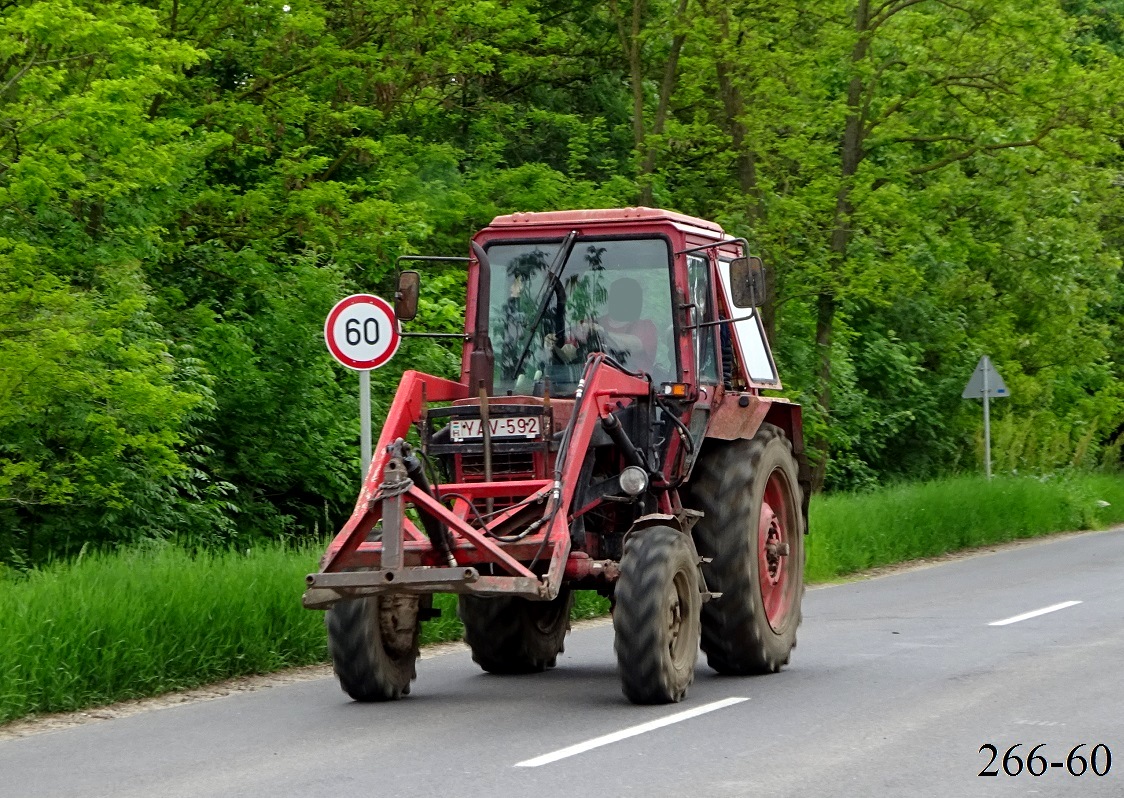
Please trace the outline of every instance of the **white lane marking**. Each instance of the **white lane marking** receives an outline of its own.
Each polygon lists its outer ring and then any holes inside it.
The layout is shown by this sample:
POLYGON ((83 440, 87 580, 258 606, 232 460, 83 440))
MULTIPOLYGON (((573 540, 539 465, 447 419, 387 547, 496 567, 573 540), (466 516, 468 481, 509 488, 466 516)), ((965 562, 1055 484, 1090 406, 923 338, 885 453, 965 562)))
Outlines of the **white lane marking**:
POLYGON ((1046 614, 1083 603, 1079 600, 1073 600, 1060 603, 1036 610, 1028 612, 1001 620, 989 623, 988 626, 1004 626, 1046 614))
POLYGON ((517 763, 514 767, 538 767, 600 747, 721 709, 749 700, 747 697, 731 697, 681 712, 572 745, 565 748, 517 763))

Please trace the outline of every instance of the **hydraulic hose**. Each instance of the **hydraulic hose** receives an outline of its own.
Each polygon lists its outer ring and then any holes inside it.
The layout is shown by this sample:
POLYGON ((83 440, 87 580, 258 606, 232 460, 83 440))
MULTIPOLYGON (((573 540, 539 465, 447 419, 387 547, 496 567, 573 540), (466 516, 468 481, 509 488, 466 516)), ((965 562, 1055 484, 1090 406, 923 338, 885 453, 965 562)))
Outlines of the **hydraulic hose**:
MULTIPOLYGON (((421 519, 427 535, 434 548, 450 566, 455 566, 456 562, 451 552, 448 534, 445 525, 435 518, 425 512, 420 512, 421 519)), ((437 499, 428 481, 420 460, 412 453, 402 459, 408 476, 418 488, 437 499)))
POLYGON ((601 424, 603 428, 620 450, 630 465, 637 466, 648 472, 648 467, 643 456, 633 443, 617 417, 613 413, 601 418, 601 424))

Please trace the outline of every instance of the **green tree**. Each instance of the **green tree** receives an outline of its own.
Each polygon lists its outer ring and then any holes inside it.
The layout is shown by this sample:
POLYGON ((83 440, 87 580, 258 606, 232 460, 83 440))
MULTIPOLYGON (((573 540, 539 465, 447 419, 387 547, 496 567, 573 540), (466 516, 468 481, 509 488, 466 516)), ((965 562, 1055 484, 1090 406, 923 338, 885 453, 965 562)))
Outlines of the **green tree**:
POLYGON ((173 85, 180 70, 198 60, 194 50, 160 41, 155 19, 146 9, 103 3, 96 14, 68 0, 51 0, 8 7, 0 19, 0 551, 33 561, 50 552, 70 551, 88 540, 107 541, 159 530, 156 518, 167 514, 207 476, 194 474, 180 452, 189 425, 209 404, 209 387, 156 320, 141 264, 159 244, 160 228, 176 205, 177 194, 201 145, 191 141, 180 124, 148 117, 153 97, 173 85))
MULTIPOLYGON (((902 448, 890 445, 880 458, 868 448, 882 436, 870 432, 885 419, 927 418, 922 428, 897 430, 914 445, 916 435, 951 467, 958 462, 941 431, 953 409, 946 401, 937 414, 879 408, 878 392, 889 389, 914 398, 937 387, 947 392, 951 375, 926 364, 968 362, 983 347, 1007 346, 1009 337, 989 341, 983 326, 961 328, 955 317, 941 313, 950 330, 923 325, 945 347, 937 353, 925 339, 901 340, 902 328, 880 324, 875 315, 895 317, 901 305, 929 306, 958 296, 942 294, 942 275, 951 266, 958 278, 988 282, 981 255, 1023 277, 1048 273, 1053 285, 1073 298, 1072 310, 1059 315, 1043 293, 1032 298, 1034 311, 1074 332, 1083 366, 1098 355, 1083 344, 1099 335, 1082 315, 1089 289, 1114 279, 1116 263, 1095 231, 1109 151, 1114 146, 1105 126, 1119 86, 1117 62, 1102 48, 1083 41, 1077 24, 1055 5, 889 1, 828 4, 806 14, 754 2, 702 6, 697 35, 682 56, 696 84, 683 92, 670 137, 682 136, 687 169, 673 158, 664 166, 669 196, 688 197, 695 211, 752 227, 757 243, 778 270, 778 306, 765 309, 768 322, 779 314, 778 344, 790 378, 810 402, 809 432, 821 455, 816 482, 828 478, 829 449, 864 467, 866 482, 886 473, 885 457, 902 448), (1043 224, 999 227, 975 205, 1017 196, 1026 210, 1062 186, 1088 202, 1090 210, 1048 202, 1043 224), (862 351, 896 352, 908 359, 899 383, 864 379, 857 356, 862 351), (1027 236, 1047 238, 1054 253, 1068 256, 1047 262, 1041 249, 1024 247, 1027 236), (863 457, 855 457, 852 443, 862 440, 863 457), (850 391, 839 407, 836 390, 850 391)), ((998 317, 994 293, 978 303, 985 319, 998 317)), ((839 472, 833 484, 851 484, 839 472)))

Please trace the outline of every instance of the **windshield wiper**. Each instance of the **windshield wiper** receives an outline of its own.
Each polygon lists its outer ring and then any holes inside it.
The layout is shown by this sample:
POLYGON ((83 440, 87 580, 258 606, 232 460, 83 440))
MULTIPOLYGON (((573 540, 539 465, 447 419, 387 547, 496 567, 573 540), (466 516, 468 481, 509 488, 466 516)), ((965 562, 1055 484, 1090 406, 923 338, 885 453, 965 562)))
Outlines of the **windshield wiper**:
POLYGON ((559 251, 549 268, 543 286, 543 293, 538 305, 533 322, 530 327, 527 338, 512 374, 512 379, 517 379, 531 348, 536 332, 548 305, 552 293, 559 291, 563 297, 560 279, 578 236, 578 231, 572 230, 563 241, 559 251))

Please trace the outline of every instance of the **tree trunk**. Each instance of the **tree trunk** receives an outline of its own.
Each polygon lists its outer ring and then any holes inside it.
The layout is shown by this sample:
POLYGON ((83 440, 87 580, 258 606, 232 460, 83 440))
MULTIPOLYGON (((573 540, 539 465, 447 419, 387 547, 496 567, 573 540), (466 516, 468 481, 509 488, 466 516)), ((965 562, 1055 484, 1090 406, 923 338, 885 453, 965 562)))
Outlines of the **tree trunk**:
MULTIPOLYGON (((715 64, 718 90, 724 109, 731 150, 735 153, 734 176, 741 193, 745 199, 747 216, 752 226, 765 218, 765 210, 757 177, 757 155, 751 144, 747 143, 748 132, 743 119, 745 104, 744 96, 733 79, 731 65, 720 57, 715 64)), ((759 254, 768 267, 765 272, 767 302, 760 308, 762 322, 767 339, 771 342, 776 342, 776 330, 777 264, 770 261, 767 251, 763 249, 759 254)), ((728 42, 730 38, 729 17, 725 4, 720 4, 716 11, 722 39, 728 42)))
MULTIPOLYGON (((863 158, 864 84, 857 67, 867 56, 871 37, 869 0, 859 0, 855 18, 857 37, 851 57, 854 73, 848 85, 846 122, 840 144, 841 166, 841 181, 837 194, 830 246, 832 262, 837 272, 842 274, 852 235, 852 217, 854 209, 851 200, 854 177, 863 158)), ((825 427, 831 423, 831 390, 833 378, 831 364, 833 325, 837 304, 833 286, 825 286, 817 295, 816 352, 819 359, 817 401, 825 427)), ((812 442, 812 446, 820 455, 813 472, 813 492, 822 490, 831 447, 825 433, 819 433, 812 442)))
MULTIPOLYGON (((825 425, 830 423, 831 391, 832 383, 831 360, 833 326, 836 304, 834 296, 829 293, 823 292, 818 295, 816 323, 816 355, 819 361, 818 386, 816 400, 823 413, 825 425)), ((818 455, 813 469, 812 480, 812 492, 820 492, 823 488, 830 451, 829 442, 825 434, 820 432, 812 442, 812 447, 818 455)))
MULTIPOLYGON (((617 0, 610 0, 609 6, 611 14, 616 20, 623 51, 628 63, 633 105, 633 131, 635 148, 640 161, 638 169, 639 195, 639 205, 648 206, 654 204, 651 178, 656 168, 657 151, 655 145, 649 142, 645 117, 644 74, 641 44, 642 19, 645 6, 644 0, 633 0, 630 18, 627 22, 621 14, 617 0)), ((651 132, 651 136, 659 136, 664 132, 671 99, 678 78, 678 60, 686 39, 686 34, 681 32, 674 35, 661 82, 651 132)), ((675 15, 676 23, 681 22, 686 13, 689 0, 680 0, 675 15)))
MULTIPOLYGON (((748 132, 742 118, 745 106, 744 97, 731 77, 729 64, 719 59, 716 64, 717 82, 720 96, 724 106, 731 149, 736 153, 734 168, 738 187, 746 202, 746 210, 751 226, 764 219, 765 211, 757 178, 757 153, 746 141, 748 132)), ((767 339, 771 342, 776 342, 776 277, 777 263, 771 263, 767 251, 763 250, 758 253, 769 267, 765 270, 766 288, 766 302, 761 308, 761 317, 767 339)), ((724 6, 719 11, 723 35, 728 38, 728 20, 724 6)))

